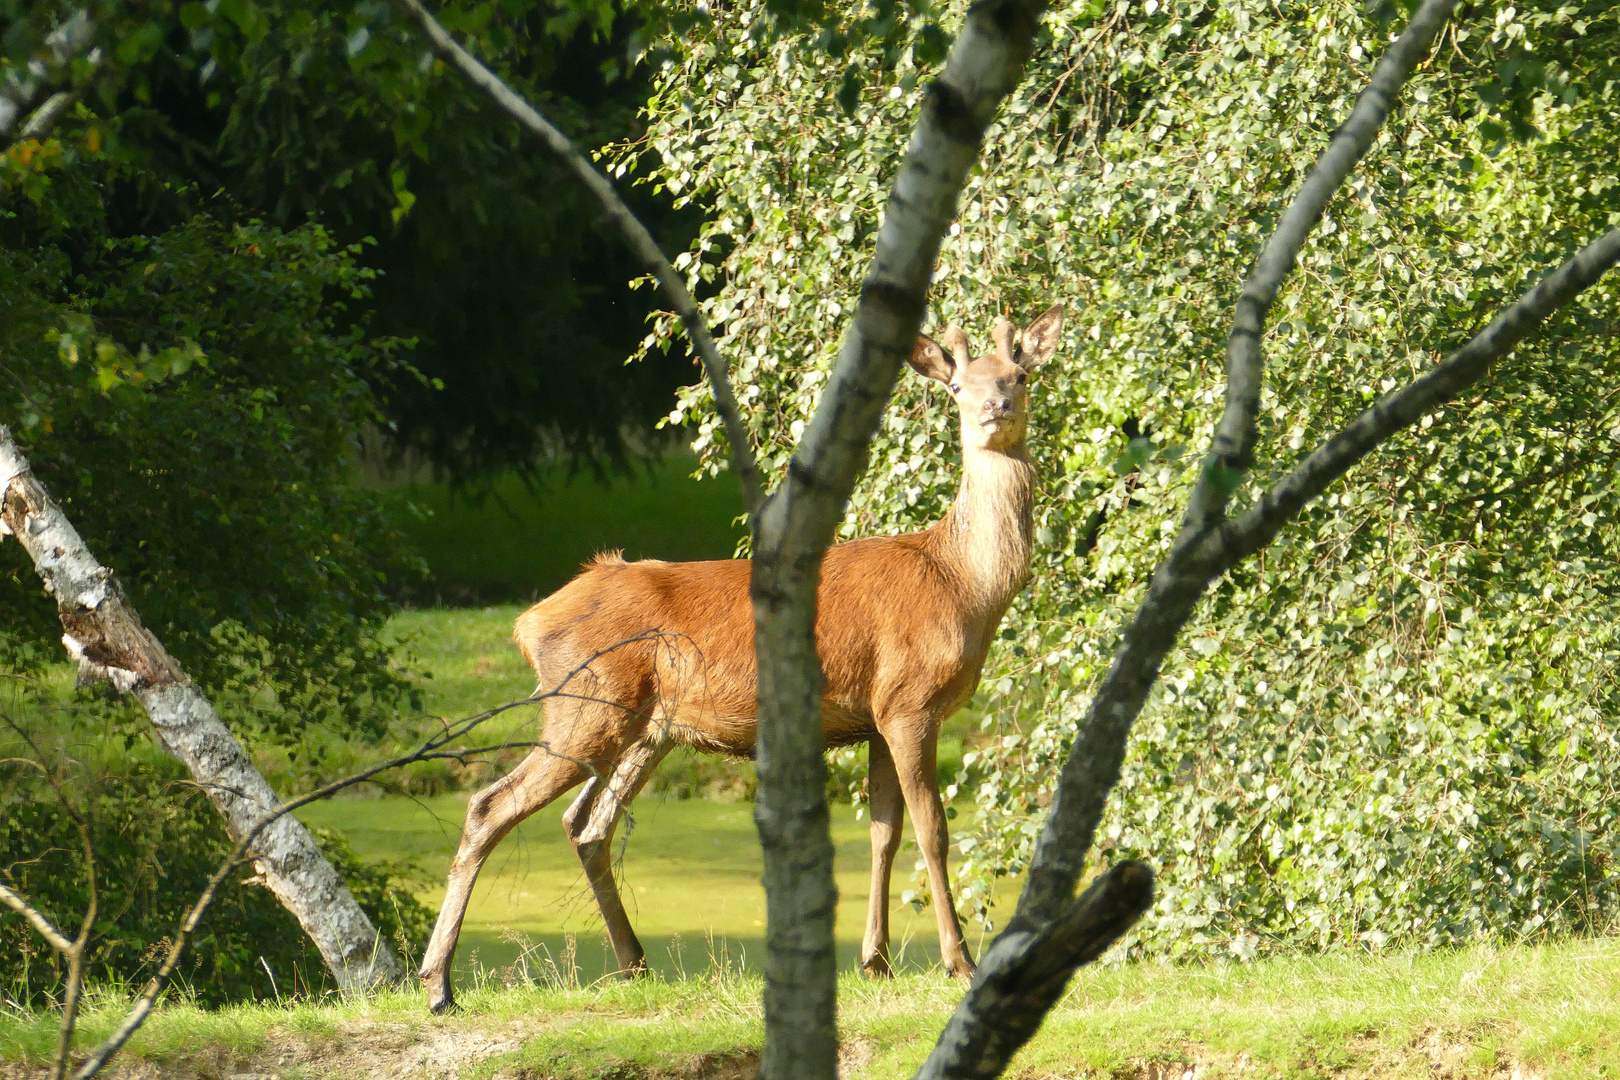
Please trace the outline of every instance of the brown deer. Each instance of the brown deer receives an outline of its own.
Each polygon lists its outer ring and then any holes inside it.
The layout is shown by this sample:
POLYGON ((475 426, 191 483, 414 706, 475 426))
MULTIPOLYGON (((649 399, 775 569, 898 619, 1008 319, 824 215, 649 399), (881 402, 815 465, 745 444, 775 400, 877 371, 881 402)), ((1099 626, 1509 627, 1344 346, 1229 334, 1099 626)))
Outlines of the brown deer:
MULTIPOLYGON (((871 975, 888 975, 888 889, 906 807, 928 868, 943 963, 954 976, 972 974, 946 871, 948 833, 935 770, 940 725, 970 698, 1002 615, 1028 578, 1035 470, 1025 446, 1028 374, 1052 355, 1061 333, 1062 308, 1054 305, 1020 334, 999 318, 993 330, 994 352, 975 358, 961 329, 947 328, 942 345, 920 336, 909 361, 915 370, 946 385, 959 410, 964 474, 954 505, 940 521, 918 533, 855 540, 828 549, 818 593, 817 642, 826 677, 822 717, 828 747, 868 742, 872 877, 861 967, 871 975)), ((612 879, 610 843, 619 816, 665 753, 676 744, 742 756, 751 755, 756 739, 756 671, 749 561, 628 562, 615 554, 596 557, 575 579, 516 619, 514 637, 546 692, 543 743, 511 772, 471 798, 443 905, 421 969, 434 1012, 451 1005, 450 964, 472 885, 491 850, 520 821, 583 781, 563 821, 600 908, 621 972, 645 973, 646 961, 612 879)))

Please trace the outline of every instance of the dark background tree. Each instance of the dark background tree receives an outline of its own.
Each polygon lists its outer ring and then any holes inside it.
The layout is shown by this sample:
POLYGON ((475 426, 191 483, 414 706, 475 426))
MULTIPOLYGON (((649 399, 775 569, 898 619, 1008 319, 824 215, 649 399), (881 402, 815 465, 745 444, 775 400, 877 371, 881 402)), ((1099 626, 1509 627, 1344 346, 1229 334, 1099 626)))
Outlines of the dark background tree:
MULTIPOLYGON (((684 349, 658 350, 646 362, 625 364, 641 339, 652 296, 628 287, 639 270, 598 222, 599 212, 544 154, 522 143, 452 81, 413 78, 417 52, 348 25, 354 13, 295 2, 254 7, 237 25, 209 18, 189 4, 161 22, 162 46, 121 87, 110 108, 97 105, 112 133, 110 153, 140 168, 111 185, 107 229, 119 237, 157 232, 200 212, 235 220, 256 217, 286 229, 317 219, 343 244, 374 237, 360 261, 383 272, 364 306, 377 332, 414 340, 413 373, 381 373, 371 382, 382 403, 390 448, 414 450, 458 482, 534 465, 543 454, 558 450, 595 465, 622 465, 646 446, 653 422, 669 412, 675 388, 697 375, 684 349)), ((568 20, 564 8, 521 5, 480 25, 511 63, 509 71, 587 149, 635 137, 646 84, 638 73, 619 74, 631 23, 621 19, 613 34, 568 20)), ((669 247, 679 251, 696 231, 698 210, 672 211, 667 198, 638 188, 635 209, 669 247)))

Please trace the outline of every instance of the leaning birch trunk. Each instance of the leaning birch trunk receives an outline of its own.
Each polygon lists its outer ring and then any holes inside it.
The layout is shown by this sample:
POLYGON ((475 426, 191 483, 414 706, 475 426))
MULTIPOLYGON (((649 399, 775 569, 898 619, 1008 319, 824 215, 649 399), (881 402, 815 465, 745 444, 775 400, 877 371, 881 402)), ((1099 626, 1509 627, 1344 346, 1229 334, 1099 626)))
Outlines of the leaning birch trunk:
MULTIPOLYGON (((120 692, 132 692, 149 713, 159 745, 184 764, 224 818, 229 835, 238 842, 280 807, 282 802, 217 715, 213 706, 139 619, 110 570, 99 564, 74 528, 37 479, 5 426, 0 425, 0 537, 13 534, 30 556, 47 590, 56 600, 68 651, 80 663, 80 681, 107 680, 120 692)), ((264 829, 254 844, 254 866, 268 887, 303 926, 343 990, 365 990, 400 978, 399 963, 305 827, 291 815, 284 815, 264 829)))
POLYGON ((836 896, 825 782, 821 712, 822 673, 815 647, 816 596, 822 559, 831 543, 902 365, 915 346, 937 257, 987 125, 1019 82, 1045 5, 1041 0, 982 0, 971 8, 941 74, 928 93, 889 201, 861 298, 825 394, 779 487, 756 519, 752 582, 758 668, 758 763, 760 790, 754 813, 764 853, 767 912, 762 1080, 831 1080, 836 1071, 836 963, 833 932, 836 896))

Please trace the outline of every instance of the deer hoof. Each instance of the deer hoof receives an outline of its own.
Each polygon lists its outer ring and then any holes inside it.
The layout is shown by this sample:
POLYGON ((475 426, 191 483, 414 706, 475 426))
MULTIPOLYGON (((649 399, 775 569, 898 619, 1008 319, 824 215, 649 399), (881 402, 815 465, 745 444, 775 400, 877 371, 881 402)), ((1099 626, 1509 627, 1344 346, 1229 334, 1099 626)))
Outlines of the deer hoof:
POLYGON ((971 979, 976 971, 976 965, 969 959, 962 957, 951 962, 948 966, 948 971, 951 977, 957 979, 971 979))
POLYGON ((428 999, 428 1008, 431 1014, 446 1015, 457 1008, 448 975, 423 977, 428 999))
POLYGON ((862 961, 860 968, 863 975, 871 979, 891 979, 895 976, 886 954, 878 953, 862 961))

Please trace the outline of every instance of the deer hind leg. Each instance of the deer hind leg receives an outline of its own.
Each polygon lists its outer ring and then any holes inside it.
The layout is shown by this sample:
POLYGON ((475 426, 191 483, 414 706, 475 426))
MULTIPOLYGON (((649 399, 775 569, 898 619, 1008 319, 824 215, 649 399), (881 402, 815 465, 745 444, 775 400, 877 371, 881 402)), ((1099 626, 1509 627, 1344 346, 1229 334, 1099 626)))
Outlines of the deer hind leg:
POLYGON ((578 856, 599 907, 621 974, 631 978, 648 973, 643 947, 634 932, 613 877, 611 845, 616 825, 624 810, 670 747, 660 731, 650 728, 624 750, 608 775, 593 777, 564 815, 564 826, 578 856))
POLYGON ((474 883, 488 854, 517 824, 577 784, 589 771, 583 762, 560 756, 543 746, 536 749, 508 774, 475 794, 469 802, 462 837, 448 877, 446 894, 419 973, 427 989, 430 1010, 438 1014, 454 1006, 450 970, 460 929, 474 883))
POLYGON ((889 938, 888 900, 892 867, 900 846, 904 814, 903 797, 893 758, 882 736, 874 734, 869 744, 868 794, 872 863, 868 913, 861 953, 861 970, 874 979, 893 976, 888 950, 889 938))
POLYGON ((939 790, 936 759, 938 728, 924 717, 879 726, 893 757, 906 806, 912 817, 915 836, 926 862, 939 936, 942 963, 953 976, 970 977, 976 968, 966 948, 955 907, 947 869, 948 829, 939 790))

